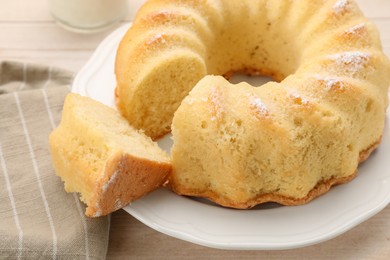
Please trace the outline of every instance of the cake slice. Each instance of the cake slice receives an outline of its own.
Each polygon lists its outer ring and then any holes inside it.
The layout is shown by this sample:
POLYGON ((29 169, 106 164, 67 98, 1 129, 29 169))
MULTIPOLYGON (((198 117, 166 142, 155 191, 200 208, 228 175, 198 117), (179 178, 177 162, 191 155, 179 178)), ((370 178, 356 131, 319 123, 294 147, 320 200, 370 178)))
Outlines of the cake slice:
POLYGON ((90 217, 96 217, 108 214, 127 205, 137 199, 161 186, 165 181, 172 168, 169 156, 154 142, 148 137, 135 129, 115 110, 89 98, 72 93, 67 95, 65 102, 60 125, 50 134, 49 140, 53 163, 57 174, 64 182, 66 192, 77 192, 81 194, 81 200, 88 205, 85 214, 90 217))

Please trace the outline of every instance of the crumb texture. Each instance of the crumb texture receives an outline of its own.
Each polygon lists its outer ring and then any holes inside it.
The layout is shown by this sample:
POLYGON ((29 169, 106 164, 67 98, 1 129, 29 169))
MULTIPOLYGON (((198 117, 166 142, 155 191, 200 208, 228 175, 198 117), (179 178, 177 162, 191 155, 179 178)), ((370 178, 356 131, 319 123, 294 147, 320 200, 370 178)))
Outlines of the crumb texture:
POLYGON ((170 158, 148 137, 131 127, 128 123, 117 111, 89 98, 70 93, 66 98, 60 125, 50 134, 50 146, 54 165, 56 172, 64 182, 66 191, 80 193, 82 201, 87 204, 86 214, 92 217, 105 215, 126 205, 138 198, 162 185, 171 169, 170 158))

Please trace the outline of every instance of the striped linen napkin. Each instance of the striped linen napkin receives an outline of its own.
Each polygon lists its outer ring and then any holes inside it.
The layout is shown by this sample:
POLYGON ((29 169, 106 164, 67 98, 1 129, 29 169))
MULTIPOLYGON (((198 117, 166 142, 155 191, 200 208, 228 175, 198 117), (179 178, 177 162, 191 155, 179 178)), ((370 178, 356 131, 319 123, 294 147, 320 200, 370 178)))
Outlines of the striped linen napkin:
POLYGON ((0 259, 15 259, 37 258, 50 259, 105 259, 107 251, 110 219, 106 217, 91 219, 84 217, 85 207, 79 200, 77 195, 65 193, 61 179, 56 176, 52 166, 48 142, 48 135, 59 122, 64 99, 69 90, 69 84, 73 77, 72 73, 62 70, 49 67, 13 62, 0 62, 0 259))

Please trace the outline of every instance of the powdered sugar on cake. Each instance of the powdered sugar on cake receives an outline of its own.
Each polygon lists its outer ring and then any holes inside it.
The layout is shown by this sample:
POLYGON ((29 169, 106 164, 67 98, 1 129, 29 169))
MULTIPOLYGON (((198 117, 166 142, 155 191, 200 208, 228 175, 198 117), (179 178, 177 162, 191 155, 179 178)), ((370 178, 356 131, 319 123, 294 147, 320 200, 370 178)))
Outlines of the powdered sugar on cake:
POLYGON ((269 111, 265 104, 262 102, 260 98, 253 95, 248 94, 249 100, 249 104, 251 109, 255 110, 256 112, 257 113, 263 116, 267 116, 269 115, 269 111))
POLYGON ((353 35, 361 35, 365 26, 365 24, 363 23, 359 23, 361 24, 358 24, 346 30, 345 31, 346 34, 353 35))
POLYGON ((357 51, 352 51, 354 52, 346 52, 338 54, 332 55, 331 54, 330 59, 334 60, 336 62, 336 66, 342 67, 346 67, 347 72, 348 72, 353 75, 357 74, 361 70, 366 66, 370 58, 369 54, 357 51))
POLYGON ((294 91, 291 91, 289 94, 289 95, 296 103, 301 105, 305 105, 309 104, 309 101, 294 91))
POLYGON ((329 78, 327 78, 323 80, 325 84, 327 89, 329 90, 333 88, 335 85, 339 83, 339 81, 335 79, 329 78))
POLYGON ((333 12, 337 15, 341 15, 342 14, 348 10, 350 6, 350 2, 347 0, 339 0, 341 1, 337 1, 332 8, 333 12))
POLYGON ((155 42, 166 43, 166 41, 163 36, 162 34, 156 34, 145 44, 150 45, 151 45, 155 43, 155 42))
POLYGON ((221 119, 223 114, 222 99, 221 95, 217 88, 213 88, 213 89, 208 99, 212 105, 212 115, 211 120, 213 121, 221 119))
POLYGON ((314 75, 315 78, 320 81, 325 85, 326 90, 328 90, 328 91, 335 88, 342 89, 343 89, 345 84, 341 81, 339 79, 327 77, 322 75, 314 75))

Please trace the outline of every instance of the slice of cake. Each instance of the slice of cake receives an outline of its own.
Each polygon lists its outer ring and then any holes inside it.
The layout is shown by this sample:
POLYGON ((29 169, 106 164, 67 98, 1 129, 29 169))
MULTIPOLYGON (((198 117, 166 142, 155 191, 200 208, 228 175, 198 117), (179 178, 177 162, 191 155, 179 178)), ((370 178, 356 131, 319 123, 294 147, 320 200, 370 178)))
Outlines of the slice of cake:
POLYGON ((117 111, 89 98, 71 93, 66 97, 60 125, 51 133, 49 139, 53 163, 57 174, 64 182, 66 192, 77 192, 81 194, 81 200, 87 204, 86 215, 92 217, 106 215, 124 206, 161 186, 165 181, 172 168, 169 156, 154 142, 147 136, 133 128, 117 111))

